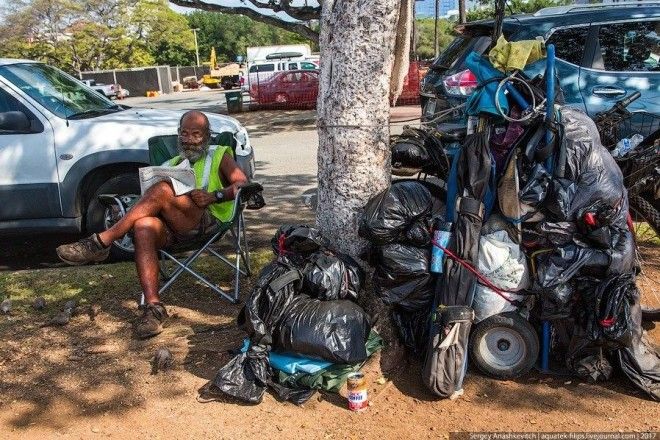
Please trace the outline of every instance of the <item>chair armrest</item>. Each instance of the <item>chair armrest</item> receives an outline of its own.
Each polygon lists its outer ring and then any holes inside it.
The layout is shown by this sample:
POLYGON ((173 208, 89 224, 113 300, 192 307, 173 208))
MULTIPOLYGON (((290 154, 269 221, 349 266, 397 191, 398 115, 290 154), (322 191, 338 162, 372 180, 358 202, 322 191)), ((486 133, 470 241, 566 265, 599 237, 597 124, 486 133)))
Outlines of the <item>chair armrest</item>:
POLYGON ((256 182, 250 182, 240 186, 237 194, 236 198, 240 200, 240 203, 246 203, 249 198, 258 193, 263 191, 262 185, 256 182))

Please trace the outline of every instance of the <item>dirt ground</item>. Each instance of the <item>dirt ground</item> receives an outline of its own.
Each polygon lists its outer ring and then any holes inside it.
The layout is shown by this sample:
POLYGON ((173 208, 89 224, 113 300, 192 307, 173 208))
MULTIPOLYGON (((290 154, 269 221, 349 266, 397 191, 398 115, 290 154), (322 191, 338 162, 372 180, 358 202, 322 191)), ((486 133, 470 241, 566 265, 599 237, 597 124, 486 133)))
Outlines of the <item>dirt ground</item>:
MULTIPOLYGON (((132 338, 132 320, 137 317, 135 271, 131 262, 76 268, 62 268, 12 272, 0 276, 0 283, 15 301, 12 316, 0 316, 0 425, 3 438, 258 438, 445 438, 452 431, 660 431, 660 405, 649 401, 619 376, 606 384, 588 384, 574 378, 549 376, 534 373, 514 381, 495 381, 470 370, 465 385, 465 395, 456 401, 436 400, 421 383, 419 362, 405 361, 398 370, 383 377, 371 374, 369 381, 371 406, 363 413, 352 413, 346 409, 346 399, 334 394, 318 394, 302 407, 278 401, 268 393, 260 405, 248 406, 227 401, 199 403, 198 390, 215 375, 216 370, 232 357, 227 351, 238 346, 243 336, 234 321, 241 307, 219 300, 190 278, 179 281, 165 298, 172 317, 165 331, 157 337, 143 342, 132 338), (78 313, 66 327, 41 327, 70 298, 79 302, 78 313), (151 358, 158 347, 167 347, 174 353, 175 363, 172 371, 151 375, 151 358), (49 304, 45 310, 36 311, 30 306, 36 296, 44 296, 49 304), (92 320, 91 303, 101 307, 92 320)), ((209 259, 204 259, 201 269, 222 279, 228 279, 227 273, 209 259)), ((265 247, 254 253, 257 268, 272 258, 265 247)), ((657 344, 658 328, 648 332, 657 344)), ((243 283, 243 296, 250 290, 249 281, 243 283)))

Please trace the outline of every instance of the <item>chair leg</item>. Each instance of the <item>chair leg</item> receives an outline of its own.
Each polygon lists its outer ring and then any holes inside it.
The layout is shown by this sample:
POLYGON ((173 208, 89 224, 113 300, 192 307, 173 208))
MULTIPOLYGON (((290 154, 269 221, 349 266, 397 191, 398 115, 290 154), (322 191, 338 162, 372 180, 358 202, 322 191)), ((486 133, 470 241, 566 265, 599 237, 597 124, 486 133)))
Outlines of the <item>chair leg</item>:
POLYGON ((249 248, 247 240, 247 234, 245 225, 244 220, 243 213, 241 212, 239 220, 239 247, 240 245, 240 238, 242 234, 243 243, 241 255, 243 258, 245 267, 245 271, 248 277, 251 276, 251 264, 250 259, 249 248))
POLYGON ((164 284, 159 291, 159 295, 168 288, 178 277, 183 271, 186 271, 217 293, 234 304, 238 303, 238 300, 236 299, 204 277, 198 274, 189 267, 204 249, 202 249, 189 257, 182 263, 173 256, 165 251, 162 251, 166 257, 179 266, 177 270, 167 283, 164 284))

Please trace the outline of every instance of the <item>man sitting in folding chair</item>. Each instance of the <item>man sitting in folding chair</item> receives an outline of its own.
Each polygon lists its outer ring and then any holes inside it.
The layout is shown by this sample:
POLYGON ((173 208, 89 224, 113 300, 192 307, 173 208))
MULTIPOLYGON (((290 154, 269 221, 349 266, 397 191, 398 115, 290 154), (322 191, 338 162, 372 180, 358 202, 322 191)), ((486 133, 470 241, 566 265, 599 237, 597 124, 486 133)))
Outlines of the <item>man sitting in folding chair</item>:
POLYGON ((162 332, 162 324, 168 316, 159 296, 159 249, 190 238, 197 229, 199 237, 211 226, 217 224, 216 220, 226 222, 235 214, 233 201, 241 186, 249 181, 232 157, 231 148, 220 146, 209 151, 210 127, 207 117, 200 111, 189 111, 182 116, 179 127, 178 146, 179 154, 167 163, 173 166, 187 158, 192 165, 198 188, 186 195, 176 196, 170 183, 163 181, 153 185, 110 229, 72 243, 59 246, 56 251, 60 259, 71 265, 78 265, 105 260, 109 255, 109 247, 116 240, 120 239, 132 229, 135 249, 135 261, 146 304, 142 316, 136 327, 137 338, 149 338, 162 332), (202 181, 207 177, 208 183, 202 181))

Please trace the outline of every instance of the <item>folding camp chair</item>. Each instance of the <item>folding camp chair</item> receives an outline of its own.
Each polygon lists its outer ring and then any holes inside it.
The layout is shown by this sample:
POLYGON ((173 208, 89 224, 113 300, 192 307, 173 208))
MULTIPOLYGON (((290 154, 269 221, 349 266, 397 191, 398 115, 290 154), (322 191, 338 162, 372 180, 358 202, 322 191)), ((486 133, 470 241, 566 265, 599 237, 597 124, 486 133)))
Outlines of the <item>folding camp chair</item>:
MULTIPOLYGON (((163 249, 159 250, 159 258, 160 270, 164 283, 159 290, 159 295, 169 288, 179 276, 186 272, 190 274, 222 297, 233 303, 239 303, 240 283, 240 276, 249 277, 251 273, 250 262, 243 211, 247 204, 248 200, 263 190, 262 186, 254 181, 240 187, 234 200, 231 218, 225 222, 218 221, 207 231, 201 235, 193 235, 196 231, 190 234, 190 240, 186 240, 163 249), (231 268, 234 274, 234 287, 232 292, 224 290, 193 269, 193 265, 199 256, 205 252, 216 257, 222 262, 231 268), (227 235, 229 236, 235 253, 235 261, 231 261, 211 247, 227 235), (175 256, 186 252, 192 252, 186 258, 179 259, 175 256), (169 271, 166 265, 167 261, 175 264, 175 268, 169 271)), ((149 141, 149 156, 151 165, 160 165, 178 154, 177 147, 177 135, 153 137, 149 141)), ((130 196, 103 195, 98 196, 105 205, 115 204, 119 207, 119 216, 123 215, 139 199, 139 195, 130 196)), ((212 136, 211 145, 230 145, 233 151, 235 147, 235 141, 232 134, 228 132, 212 136)), ((144 294, 139 304, 144 305, 144 294)))

